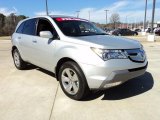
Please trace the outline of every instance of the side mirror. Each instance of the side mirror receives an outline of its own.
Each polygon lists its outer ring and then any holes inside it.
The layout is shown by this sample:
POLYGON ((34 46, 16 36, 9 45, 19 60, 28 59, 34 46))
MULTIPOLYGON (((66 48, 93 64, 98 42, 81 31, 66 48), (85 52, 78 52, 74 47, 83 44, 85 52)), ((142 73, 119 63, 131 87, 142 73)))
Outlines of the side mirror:
POLYGON ((49 31, 41 31, 40 33, 40 37, 46 38, 50 39, 54 37, 52 33, 49 31))

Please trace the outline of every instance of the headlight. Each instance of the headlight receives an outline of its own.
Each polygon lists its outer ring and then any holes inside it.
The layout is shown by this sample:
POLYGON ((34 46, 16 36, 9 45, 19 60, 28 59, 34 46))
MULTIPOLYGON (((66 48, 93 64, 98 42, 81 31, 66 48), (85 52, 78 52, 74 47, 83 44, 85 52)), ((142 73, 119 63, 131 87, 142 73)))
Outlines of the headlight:
POLYGON ((126 54, 121 50, 110 50, 95 48, 91 48, 95 53, 105 61, 111 59, 127 59, 128 58, 126 54))

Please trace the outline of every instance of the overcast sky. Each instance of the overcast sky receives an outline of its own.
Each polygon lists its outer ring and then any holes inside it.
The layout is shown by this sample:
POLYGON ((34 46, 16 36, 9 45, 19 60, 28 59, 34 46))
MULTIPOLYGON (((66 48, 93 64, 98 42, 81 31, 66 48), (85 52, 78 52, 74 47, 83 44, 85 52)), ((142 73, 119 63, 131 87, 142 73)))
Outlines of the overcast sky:
MULTIPOLYGON (((50 14, 55 15, 64 15, 75 16, 77 15, 76 11, 80 11, 79 16, 79 17, 87 19, 89 18, 89 10, 90 12, 90 20, 94 22, 105 23, 105 11, 103 11, 107 9, 109 10, 108 15, 108 21, 111 14, 116 13, 120 14, 120 18, 121 22, 125 22, 127 17, 128 22, 130 22, 143 21, 144 15, 145 0, 48 0, 49 12, 50 14)), ((31 17, 39 15, 45 15, 45 0, 0 0, 0 13, 2 13, 6 15, 8 15, 11 13, 15 13, 18 15, 22 14, 31 17)), ((160 0, 156 0, 156 6, 155 21, 160 21, 160 0)), ((148 7, 147 20, 151 20, 152 10, 152 6, 153 0, 148 0, 148 7)))

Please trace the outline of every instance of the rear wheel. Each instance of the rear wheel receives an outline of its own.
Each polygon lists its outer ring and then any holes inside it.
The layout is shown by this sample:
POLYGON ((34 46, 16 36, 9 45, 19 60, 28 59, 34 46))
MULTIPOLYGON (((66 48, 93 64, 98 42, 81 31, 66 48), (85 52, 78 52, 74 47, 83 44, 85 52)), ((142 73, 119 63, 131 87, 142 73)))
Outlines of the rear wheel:
POLYGON ((18 50, 19 49, 14 49, 12 53, 14 63, 17 69, 22 70, 26 68, 26 62, 22 60, 22 59, 18 50))
POLYGON ((60 69, 58 76, 59 81, 62 89, 65 94, 69 97, 76 100, 80 100, 84 98, 87 94, 88 92, 89 94, 89 89, 84 75, 82 71, 78 65, 74 62, 67 62, 63 64, 60 69))

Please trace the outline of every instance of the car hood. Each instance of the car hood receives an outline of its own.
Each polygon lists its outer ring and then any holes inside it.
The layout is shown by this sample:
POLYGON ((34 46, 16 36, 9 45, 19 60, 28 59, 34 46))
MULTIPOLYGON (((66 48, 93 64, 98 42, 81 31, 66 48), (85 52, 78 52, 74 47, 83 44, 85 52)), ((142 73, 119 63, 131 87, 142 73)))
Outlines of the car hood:
POLYGON ((68 39, 69 41, 74 43, 79 44, 87 45, 91 47, 96 47, 110 49, 129 49, 140 48, 141 46, 140 42, 138 42, 138 41, 127 38, 108 35, 93 35, 95 36, 90 36, 74 37, 67 37, 70 39, 68 39))

